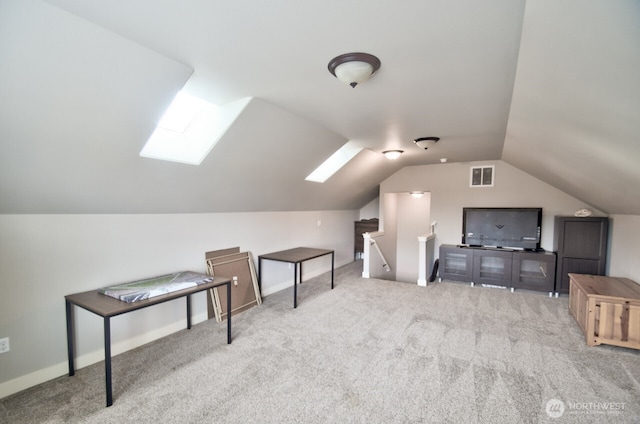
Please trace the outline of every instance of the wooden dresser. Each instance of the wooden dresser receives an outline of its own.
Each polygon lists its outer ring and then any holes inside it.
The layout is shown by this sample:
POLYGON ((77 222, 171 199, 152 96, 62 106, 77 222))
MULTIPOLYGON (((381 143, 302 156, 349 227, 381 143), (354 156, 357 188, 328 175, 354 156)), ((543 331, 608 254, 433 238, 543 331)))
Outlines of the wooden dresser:
POLYGON ((636 349, 640 349, 640 286, 628 278, 620 278, 570 273, 569 277, 570 281, 569 304, 570 312, 576 320, 585 335, 587 346, 606 344, 636 349))

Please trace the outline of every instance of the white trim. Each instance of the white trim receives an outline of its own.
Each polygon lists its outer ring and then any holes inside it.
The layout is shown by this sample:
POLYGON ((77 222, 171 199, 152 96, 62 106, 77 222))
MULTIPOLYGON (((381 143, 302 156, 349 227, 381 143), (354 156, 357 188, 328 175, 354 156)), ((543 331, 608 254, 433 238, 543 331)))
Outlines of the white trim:
MULTIPOLYGON (((361 235, 364 239, 363 254, 363 267, 362 278, 370 278, 370 260, 371 250, 370 246, 376 242, 372 238, 384 236, 384 231, 375 231, 370 233, 366 232, 361 235)), ((385 268, 389 271, 390 269, 385 263, 385 268)), ((379 252, 379 248, 376 244, 376 247, 379 252)), ((387 262, 386 261, 383 257, 383 261, 387 262)), ((381 251, 380 253, 381 257, 382 255, 381 251)))
POLYGON ((371 237, 371 233, 366 232, 362 234, 363 239, 363 267, 362 278, 370 278, 370 253, 371 237))
MULTIPOLYGON (((68 360, 36 371, 5 382, 0 384, 0 399, 19 392, 61 376, 68 375, 69 370, 68 365, 68 360)), ((135 337, 120 341, 112 345, 111 353, 113 357, 117 355, 141 346, 153 341, 185 329, 185 323, 182 319, 163 327, 158 328, 135 337)), ((95 364, 104 360, 104 349, 100 349, 75 357, 75 366, 76 370, 95 364)), ((208 320, 207 311, 192 316, 192 324, 196 324, 208 320)), ((104 385, 104 378, 94 383, 104 385)))
POLYGON ((426 287, 427 285, 427 241, 435 239, 435 234, 428 234, 417 237, 419 246, 418 259, 418 276, 417 285, 422 287, 426 287))
MULTIPOLYGON (((263 298, 270 295, 288 288, 293 286, 294 280, 292 279, 285 282, 274 286, 270 286, 269 288, 262 291, 261 295, 263 298)), ((304 281, 311 279, 328 272, 327 270, 318 269, 314 271, 308 271, 310 272, 305 271, 304 276, 304 281)))

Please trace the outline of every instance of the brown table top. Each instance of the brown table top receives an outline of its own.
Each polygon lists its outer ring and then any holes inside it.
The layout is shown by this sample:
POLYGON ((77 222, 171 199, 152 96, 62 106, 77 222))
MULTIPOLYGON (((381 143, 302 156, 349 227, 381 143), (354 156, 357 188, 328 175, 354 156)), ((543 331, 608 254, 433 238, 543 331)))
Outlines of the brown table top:
POLYGON ((211 288, 217 287, 230 282, 230 278, 214 277, 213 281, 185 289, 157 296, 147 299, 129 303, 120 300, 104 294, 99 293, 97 289, 65 296, 65 299, 74 304, 103 317, 111 317, 135 310, 182 297, 211 288))
POLYGON ((292 263, 298 263, 335 252, 333 250, 314 248, 298 247, 291 249, 276 252, 260 255, 259 258, 292 263))
POLYGON ((627 299, 640 300, 640 285, 629 279, 625 278, 569 273, 571 283, 579 285, 585 292, 588 295, 621 299, 627 299))

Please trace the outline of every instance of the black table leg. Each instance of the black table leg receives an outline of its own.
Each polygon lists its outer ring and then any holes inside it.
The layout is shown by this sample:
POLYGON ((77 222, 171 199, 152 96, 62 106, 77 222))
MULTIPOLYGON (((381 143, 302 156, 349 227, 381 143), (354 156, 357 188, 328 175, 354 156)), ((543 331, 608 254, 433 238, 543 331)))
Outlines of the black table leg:
POLYGON ((106 391, 106 406, 108 407, 113 404, 112 391, 112 383, 111 360, 111 352, 110 329, 110 318, 105 316, 104 321, 104 332, 105 354, 105 369, 106 391))
POLYGON ((334 252, 332 252, 331 255, 331 289, 335 288, 334 287, 334 252))
POLYGON ((191 295, 187 295, 186 298, 187 321, 187 329, 191 329, 191 295))
POLYGON ((227 287, 227 334, 228 344, 231 344, 231 319, 232 315, 231 310, 232 310, 231 295, 231 283, 230 281, 226 283, 227 287))
POLYGON ((258 283, 260 295, 262 293, 261 290, 261 283, 262 279, 261 276, 262 268, 261 264, 262 262, 262 258, 259 257, 258 262, 258 283))
POLYGON ((297 289, 298 271, 298 264, 296 263, 294 263, 294 308, 297 308, 297 289))
POLYGON ((65 299, 66 307, 66 314, 67 336, 68 358, 69 376, 73 376, 75 374, 74 357, 74 334, 72 308, 72 303, 65 299))

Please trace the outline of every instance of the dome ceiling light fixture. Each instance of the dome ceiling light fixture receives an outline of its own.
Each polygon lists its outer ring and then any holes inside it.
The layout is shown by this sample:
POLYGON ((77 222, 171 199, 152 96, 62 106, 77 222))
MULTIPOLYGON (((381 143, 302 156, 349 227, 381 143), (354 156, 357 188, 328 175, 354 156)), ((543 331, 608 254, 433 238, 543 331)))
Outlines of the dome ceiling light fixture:
POLYGON ((390 160, 394 160, 400 157, 400 156, 403 152, 403 150, 387 150, 382 152, 386 158, 390 160))
POLYGON ((378 58, 370 54, 357 52, 355 53, 348 53, 340 55, 331 60, 328 65, 328 71, 341 81, 350 85, 353 89, 358 84, 367 80, 380 68, 381 63, 378 58))
POLYGON ((417 146, 426 150, 430 147, 437 143, 440 139, 439 137, 435 137, 431 136, 433 137, 423 137, 417 138, 413 141, 417 146))

